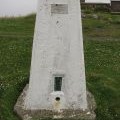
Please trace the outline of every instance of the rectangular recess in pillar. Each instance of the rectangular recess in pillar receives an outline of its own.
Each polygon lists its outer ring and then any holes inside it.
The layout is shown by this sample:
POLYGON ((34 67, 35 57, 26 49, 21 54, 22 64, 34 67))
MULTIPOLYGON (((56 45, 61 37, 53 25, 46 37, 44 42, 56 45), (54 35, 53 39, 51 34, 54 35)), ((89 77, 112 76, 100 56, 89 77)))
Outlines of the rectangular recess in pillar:
POLYGON ((54 91, 61 91, 62 83, 62 79, 64 78, 60 77, 55 77, 54 80, 54 91))
POLYGON ((51 4, 51 14, 68 14, 68 4, 51 4))

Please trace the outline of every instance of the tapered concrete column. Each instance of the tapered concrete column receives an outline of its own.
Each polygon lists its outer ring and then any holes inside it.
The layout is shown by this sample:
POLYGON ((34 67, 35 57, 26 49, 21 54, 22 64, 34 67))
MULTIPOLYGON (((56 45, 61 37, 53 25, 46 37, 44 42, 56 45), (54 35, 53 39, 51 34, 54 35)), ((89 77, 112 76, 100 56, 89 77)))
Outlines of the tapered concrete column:
POLYGON ((82 31, 81 16, 80 0, 38 0, 38 8, 36 21, 34 38, 33 45, 32 57, 30 77, 29 87, 27 93, 25 100, 25 108, 29 110, 53 110, 58 111, 67 109, 67 110, 71 109, 76 110, 80 109, 83 110, 87 109, 86 90, 85 70, 84 63, 83 39, 82 31))

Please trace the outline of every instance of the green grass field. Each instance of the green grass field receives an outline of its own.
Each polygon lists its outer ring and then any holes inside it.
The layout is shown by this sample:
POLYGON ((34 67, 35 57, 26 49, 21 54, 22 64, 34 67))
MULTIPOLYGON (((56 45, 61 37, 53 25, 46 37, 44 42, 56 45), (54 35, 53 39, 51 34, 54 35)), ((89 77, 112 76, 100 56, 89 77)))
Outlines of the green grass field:
MULTIPOLYGON (((83 19, 84 46, 85 52, 86 74, 87 82, 87 86, 90 91, 94 94, 97 105, 96 113, 97 115, 97 120, 120 120, 120 15, 113 15, 106 13, 97 13, 100 19, 93 19, 88 13, 86 18, 83 19)), ((0 18, 0 120, 20 120, 13 111, 13 108, 19 95, 26 84, 29 80, 30 65, 33 35, 35 19, 35 15, 31 15, 26 17, 10 18, 0 18)))

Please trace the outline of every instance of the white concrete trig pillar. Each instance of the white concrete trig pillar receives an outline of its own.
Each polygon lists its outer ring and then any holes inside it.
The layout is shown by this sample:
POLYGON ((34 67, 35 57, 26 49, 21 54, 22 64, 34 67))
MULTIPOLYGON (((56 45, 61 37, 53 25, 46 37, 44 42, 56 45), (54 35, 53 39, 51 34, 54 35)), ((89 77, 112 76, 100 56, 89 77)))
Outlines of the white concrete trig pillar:
POLYGON ((26 109, 31 110, 54 110, 58 111, 71 109, 76 110, 80 109, 83 110, 87 109, 86 89, 85 70, 84 64, 83 43, 82 27, 81 20, 81 15, 80 0, 38 0, 38 8, 36 21, 34 38, 33 45, 32 57, 30 77, 29 87, 25 101, 25 105, 26 109))

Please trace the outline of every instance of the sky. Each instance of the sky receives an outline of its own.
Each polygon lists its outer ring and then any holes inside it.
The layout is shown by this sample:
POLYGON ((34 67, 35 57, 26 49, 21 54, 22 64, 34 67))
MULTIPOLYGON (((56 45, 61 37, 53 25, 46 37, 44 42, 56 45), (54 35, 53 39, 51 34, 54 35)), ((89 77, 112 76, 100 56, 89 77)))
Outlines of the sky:
POLYGON ((0 0, 0 17, 3 16, 19 16, 26 15, 31 13, 35 13, 36 12, 37 4, 37 0, 0 0))

